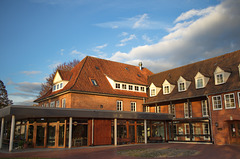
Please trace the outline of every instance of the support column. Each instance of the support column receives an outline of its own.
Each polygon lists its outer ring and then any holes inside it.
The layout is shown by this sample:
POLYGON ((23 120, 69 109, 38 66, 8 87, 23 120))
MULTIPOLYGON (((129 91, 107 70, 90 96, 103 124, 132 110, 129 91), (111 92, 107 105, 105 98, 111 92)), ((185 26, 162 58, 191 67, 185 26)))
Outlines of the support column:
POLYGON ((9 148, 9 152, 11 152, 13 148, 14 133, 15 131, 15 115, 12 115, 11 128, 10 137, 9 148))
POLYGON ((94 119, 92 119, 92 134, 91 138, 92 136, 92 142, 91 144, 93 147, 94 143, 94 119))
POLYGON ((117 119, 115 117, 114 122, 114 145, 117 146, 117 119))
POLYGON ((2 118, 1 124, 1 128, 0 141, 0 149, 2 149, 3 136, 4 126, 4 118, 2 118))
POLYGON ((69 143, 68 148, 71 148, 72 146, 72 117, 70 117, 69 120, 69 143))
POLYGON ((147 121, 148 120, 144 119, 144 132, 145 144, 147 144, 147 121))

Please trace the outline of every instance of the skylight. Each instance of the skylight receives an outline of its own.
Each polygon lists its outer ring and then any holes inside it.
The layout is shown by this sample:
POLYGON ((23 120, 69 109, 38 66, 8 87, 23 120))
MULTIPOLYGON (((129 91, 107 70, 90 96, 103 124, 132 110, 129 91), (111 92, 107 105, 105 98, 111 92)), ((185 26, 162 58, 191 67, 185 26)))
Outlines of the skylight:
POLYGON ((95 81, 97 80, 91 79, 91 81, 94 86, 98 86, 97 82, 95 81))

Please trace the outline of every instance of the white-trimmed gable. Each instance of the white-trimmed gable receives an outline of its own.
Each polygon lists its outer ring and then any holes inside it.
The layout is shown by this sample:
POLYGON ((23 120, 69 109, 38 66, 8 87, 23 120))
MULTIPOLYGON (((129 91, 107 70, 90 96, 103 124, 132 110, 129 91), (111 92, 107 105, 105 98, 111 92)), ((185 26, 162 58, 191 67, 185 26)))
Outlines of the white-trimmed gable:
POLYGON ((61 89, 65 87, 69 81, 63 80, 62 79, 58 71, 57 71, 53 80, 53 86, 52 90, 53 92, 61 89))
POLYGON ((144 85, 133 84, 122 82, 116 81, 112 79, 106 75, 105 75, 108 81, 114 90, 115 89, 116 89, 128 91, 142 92, 146 93, 146 86, 144 85))
POLYGON ((150 93, 149 91, 150 97, 156 96, 160 91, 162 89, 159 87, 157 87, 153 84, 155 83, 151 83, 150 87, 149 88, 150 93))
POLYGON ((177 82, 178 82, 178 90, 179 92, 186 91, 190 85, 191 83, 191 82, 186 80, 181 76, 180 76, 177 82))
POLYGON ((171 84, 166 80, 165 80, 162 85, 163 87, 163 94, 170 94, 174 88, 176 86, 171 84))
POLYGON ((62 81, 62 79, 58 71, 57 71, 53 80, 53 84, 55 84, 62 81))
POLYGON ((197 89, 206 87, 207 84, 210 78, 206 77, 199 72, 198 72, 194 78, 195 78, 195 88, 197 89))
POLYGON ((218 85, 226 83, 231 73, 225 71, 218 66, 217 66, 216 70, 214 72, 215 85, 218 85))

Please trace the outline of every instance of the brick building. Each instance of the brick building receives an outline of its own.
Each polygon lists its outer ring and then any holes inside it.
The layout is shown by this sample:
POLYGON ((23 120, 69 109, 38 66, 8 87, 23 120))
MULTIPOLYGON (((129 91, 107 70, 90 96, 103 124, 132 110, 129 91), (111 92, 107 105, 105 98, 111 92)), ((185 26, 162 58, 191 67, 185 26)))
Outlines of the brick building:
POLYGON ((70 71, 64 71, 58 70, 54 78, 52 88, 44 95, 34 101, 40 104, 36 107, 16 106, 10 106, 1 110, 0 115, 2 119, 1 125, 0 148, 4 142, 9 146, 10 151, 19 140, 31 141, 33 147, 58 148, 96 145, 123 144, 130 144, 154 142, 168 142, 172 141, 177 142, 206 142, 218 144, 240 144, 240 51, 236 51, 231 53, 187 65, 177 68, 154 74, 140 64, 139 66, 134 66, 88 56, 86 57, 70 71))

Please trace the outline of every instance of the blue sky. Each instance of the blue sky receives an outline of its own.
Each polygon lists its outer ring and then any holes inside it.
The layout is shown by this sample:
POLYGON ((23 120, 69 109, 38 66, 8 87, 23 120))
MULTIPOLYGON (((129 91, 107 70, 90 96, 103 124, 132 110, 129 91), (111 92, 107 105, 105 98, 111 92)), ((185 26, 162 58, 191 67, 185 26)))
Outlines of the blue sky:
POLYGON ((15 104, 31 104, 40 90, 41 83, 45 82, 45 78, 51 73, 56 65, 75 59, 81 60, 88 55, 135 65, 141 60, 144 66, 156 73, 165 70, 219 55, 240 49, 240 0, 139 0, 25 0, 0 0, 0 67, 2 68, 0 72, 0 78, 7 87, 9 98, 13 100, 15 104))

